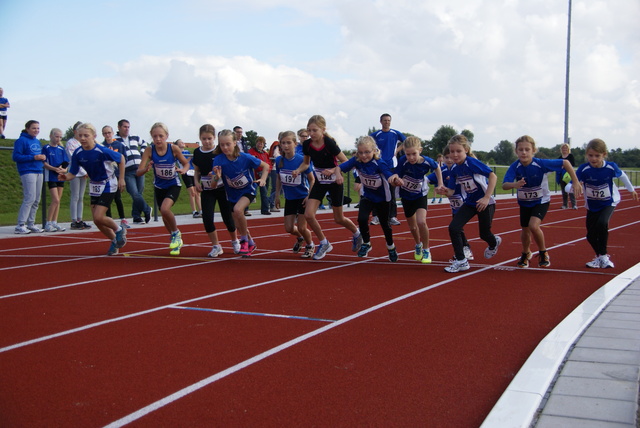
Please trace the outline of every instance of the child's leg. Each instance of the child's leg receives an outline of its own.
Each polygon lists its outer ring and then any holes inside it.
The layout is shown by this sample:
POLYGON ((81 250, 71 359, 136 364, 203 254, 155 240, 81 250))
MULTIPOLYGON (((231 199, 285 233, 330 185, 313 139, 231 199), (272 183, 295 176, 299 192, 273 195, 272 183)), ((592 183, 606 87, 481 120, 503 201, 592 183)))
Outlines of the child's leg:
POLYGON ((161 214, 164 225, 168 232, 172 233, 178 230, 177 225, 174 214, 173 215, 172 208, 175 202, 169 198, 164 198, 160 207, 161 214))
POLYGON ((484 240, 488 244, 489 248, 495 248, 497 244, 497 241, 495 236, 491 230, 493 215, 495 211, 495 204, 487 206, 487 208, 481 212, 477 212, 478 218, 478 223, 480 238, 484 240))
POLYGON ((448 228, 450 237, 454 251, 454 253, 456 260, 464 260, 465 258, 463 247, 462 234, 463 228, 470 219, 476 215, 476 209, 467 205, 463 205, 454 215, 452 220, 448 228))
POLYGON ((190 205, 191 209, 192 212, 196 211, 195 196, 197 192, 195 188, 195 186, 188 187, 190 205))
POLYGON ((542 231, 541 226, 542 219, 535 217, 531 217, 529 224, 528 230, 530 231, 530 235, 533 236, 534 241, 535 241, 539 251, 546 251, 546 247, 544 235, 542 231))
POLYGON ((587 216, 586 220, 587 224, 587 239, 597 255, 607 255, 608 237, 608 231, 609 221, 614 210, 614 206, 609 206, 597 212, 587 210, 587 216))
POLYGON ((118 214, 120 219, 124 219, 126 218, 126 214, 125 213, 120 190, 117 190, 114 199, 117 208, 118 214))
MULTIPOLYGON (((428 226, 426 221, 426 217, 427 211, 421 208, 416 211, 416 213, 413 217, 417 224, 417 228, 419 232, 419 236, 420 242, 416 241, 416 245, 422 242, 425 249, 429 249, 429 231, 428 226)), ((415 241, 415 235, 414 238, 415 241)))
POLYGON ((304 238, 305 242, 308 246, 312 244, 312 237, 311 232, 307 227, 307 223, 305 218, 304 215, 297 215, 297 220, 298 222, 297 227, 298 231, 303 238, 304 238))
POLYGON ((217 200, 219 207, 221 216, 224 223, 228 231, 232 241, 237 240, 237 231, 234 219, 232 213, 232 206, 230 202, 229 202, 223 189, 217 189, 213 191, 215 199, 213 207, 215 208, 215 200, 217 200))
POLYGON ((359 226, 360 232, 362 236, 364 243, 370 243, 370 238, 369 217, 374 208, 374 204, 369 200, 365 198, 361 198, 360 202, 357 221, 359 226))
POLYGON ((342 205, 338 206, 333 206, 333 214, 335 223, 336 223, 344 227, 354 234, 358 232, 358 228, 355 225, 350 219, 344 216, 343 210, 343 206, 342 205))
POLYGON ((241 237, 248 237, 247 221, 244 215, 244 210, 250 205, 250 201, 247 197, 243 196, 234 204, 233 208, 233 217, 237 230, 241 237))
POLYGON ((60 201, 60 196, 58 191, 59 187, 54 187, 49 189, 50 196, 51 198, 51 202, 48 209, 47 218, 47 222, 55 221, 57 217, 57 211, 59 207, 60 201))
POLYGON ((301 236, 301 235, 296 224, 296 215, 294 214, 289 214, 291 215, 286 215, 284 218, 284 227, 286 232, 293 235, 298 237, 301 236))
POLYGON ((116 231, 118 230, 118 226, 111 218, 106 215, 107 210, 107 206, 97 205, 91 205, 91 209, 94 222, 98 228, 105 236, 111 240, 114 240, 116 236, 116 231))
POLYGON ((527 255, 530 251, 531 237, 531 232, 529 228, 530 227, 523 227, 521 230, 521 234, 522 252, 527 255))
POLYGON ((313 231, 318 239, 321 241, 326 239, 326 238, 319 223, 316 218, 316 212, 320 205, 320 200, 314 199, 309 198, 306 203, 305 213, 304 216, 309 226, 313 231))
POLYGON ((376 204, 379 212, 386 213, 387 217, 386 221, 381 215, 380 220, 381 220, 380 224, 384 234, 386 243, 388 247, 392 247, 394 245, 392 232, 392 228, 388 221, 391 210, 391 202, 383 202, 376 204))

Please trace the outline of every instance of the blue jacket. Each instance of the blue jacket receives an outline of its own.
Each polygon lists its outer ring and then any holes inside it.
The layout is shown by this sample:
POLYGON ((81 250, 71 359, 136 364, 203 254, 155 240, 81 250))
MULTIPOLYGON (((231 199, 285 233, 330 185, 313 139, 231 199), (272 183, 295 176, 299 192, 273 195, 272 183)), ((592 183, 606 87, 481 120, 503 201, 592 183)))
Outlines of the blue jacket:
POLYGON ((19 175, 23 175, 32 173, 43 174, 44 162, 39 160, 34 160, 34 156, 41 154, 42 150, 41 143, 37 138, 33 137, 23 131, 20 137, 14 142, 14 148, 12 157, 14 162, 16 162, 19 175))

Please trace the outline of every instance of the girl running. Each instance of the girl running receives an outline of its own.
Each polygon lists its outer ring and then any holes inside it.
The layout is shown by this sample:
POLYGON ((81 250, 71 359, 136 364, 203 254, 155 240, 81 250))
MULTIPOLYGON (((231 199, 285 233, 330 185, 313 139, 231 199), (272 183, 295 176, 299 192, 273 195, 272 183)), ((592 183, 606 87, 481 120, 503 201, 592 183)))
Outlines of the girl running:
MULTIPOLYGON (((310 167, 300 175, 294 178, 291 172, 302 164, 304 159, 302 155, 296 153, 296 134, 292 131, 285 131, 280 134, 279 147, 282 154, 275 159, 274 166, 277 172, 276 196, 284 189, 285 200, 284 217, 284 225, 286 232, 296 237, 296 242, 293 247, 293 252, 298 254, 304 241, 305 250, 301 257, 310 259, 313 255, 314 247, 310 230, 307 227, 307 223, 304 214, 310 188, 316 180, 310 167)), ((275 198, 275 207, 280 209, 280 199, 275 198)))
POLYGON ((452 137, 448 143, 450 155, 454 163, 445 192, 449 198, 455 193, 456 185, 460 185, 463 203, 454 216, 449 226, 449 232, 455 254, 451 266, 445 268, 445 271, 453 273, 464 271, 470 268, 464 253, 462 236, 463 228, 470 219, 477 215, 480 236, 488 245, 484 253, 485 258, 490 259, 496 255, 502 238, 493 234, 491 230, 492 221, 495 210, 495 201, 492 195, 496 186, 497 178, 492 169, 473 157, 469 142, 464 135, 459 134, 452 137))
POLYGON ((415 243, 414 259, 423 263, 431 263, 432 259, 429 244, 429 230, 426 222, 427 206, 428 183, 425 175, 434 170, 438 190, 442 191, 444 187, 441 168, 433 159, 421 155, 422 145, 420 138, 410 135, 402 144, 405 155, 399 159, 394 178, 398 180, 399 191, 406 218, 415 243))
POLYGON ((316 180, 311 189, 305 210, 305 217, 309 225, 320 241, 313 257, 314 261, 321 259, 334 248, 324 234, 316 217, 316 213, 326 193, 329 192, 333 209, 334 221, 347 229, 353 234, 352 243, 352 251, 357 252, 362 244, 362 238, 359 230, 351 220, 344 216, 343 209, 343 175, 332 172, 338 163, 347 161, 346 156, 341 151, 335 140, 326 133, 326 121, 321 115, 314 115, 308 121, 307 128, 309 139, 302 142, 304 158, 304 162, 297 169, 292 172, 292 177, 297 177, 308 169, 312 162, 316 180))
POLYGON ((249 234, 244 211, 255 198, 256 192, 256 186, 253 179, 255 169, 262 168, 262 173, 256 184, 264 187, 270 171, 269 164, 247 153, 241 152, 231 130, 225 129, 218 134, 219 142, 216 154, 220 153, 223 155, 214 157, 213 166, 214 175, 212 179, 216 182, 221 176, 224 181, 227 197, 232 206, 233 218, 240 234, 240 254, 245 257, 250 257, 257 246, 249 234))
POLYGON ((183 242, 172 209, 179 196, 181 188, 180 174, 185 174, 190 168, 189 162, 184 156, 180 148, 176 144, 167 143, 169 132, 165 123, 157 122, 149 129, 154 144, 148 146, 142 155, 141 162, 136 173, 137 176, 142 176, 153 167, 154 171, 154 196, 159 207, 165 228, 171 234, 170 249, 170 255, 179 255, 183 242), (180 162, 182 168, 177 169, 176 162, 180 162))
POLYGON ((69 181, 74 179, 79 172, 81 164, 89 178, 91 205, 93 220, 98 228, 111 242, 107 255, 111 256, 118 253, 118 249, 123 247, 126 243, 126 229, 116 224, 113 219, 106 215, 108 208, 111 204, 118 188, 122 191, 125 187, 124 175, 125 167, 125 159, 121 154, 106 148, 96 143, 97 131, 91 123, 83 123, 76 128, 75 135, 81 147, 72 154, 69 172, 58 175, 60 181, 69 181), (114 162, 118 164, 119 174, 116 180, 114 162))
POLYGON ((47 157, 44 162, 45 174, 45 180, 48 186, 51 198, 51 202, 47 212, 47 221, 45 225, 44 232, 50 232, 65 231, 66 229, 57 223, 59 213, 60 203, 64 188, 64 181, 59 180, 58 176, 67 172, 67 168, 69 165, 69 160, 65 149, 60 144, 62 137, 62 131, 57 128, 53 128, 50 133, 50 143, 46 145, 42 148, 42 153, 47 157))
POLYGON ((199 134, 201 146, 195 149, 192 162, 194 169, 194 187, 201 196, 202 218, 203 224, 212 244, 212 249, 207 255, 213 258, 223 254, 214 222, 214 213, 216 202, 219 206, 221 216, 231 238, 234 253, 238 254, 240 250, 240 243, 237 238, 236 226, 231 213, 231 207, 227 199, 222 179, 213 180, 213 161, 216 155, 214 152, 215 128, 208 123, 200 127, 199 134))
POLYGON ((613 183, 613 178, 619 178, 623 183, 626 189, 631 193, 633 200, 638 201, 638 195, 626 174, 614 163, 606 160, 607 149, 605 142, 600 139, 593 139, 587 144, 586 153, 587 162, 581 165, 576 171, 577 179, 583 184, 587 211, 586 222, 587 234, 586 236, 596 255, 594 259, 585 265, 590 268, 613 268, 614 264, 607 253, 609 220, 621 198, 617 186, 613 183))
MULTIPOLYGON (((566 169, 574 182, 578 182, 575 173, 568 159, 542 159, 533 157, 537 150, 535 141, 532 137, 525 135, 517 139, 515 143, 515 149, 518 159, 508 169, 505 175, 502 186, 503 190, 517 189, 517 198, 520 209, 520 217, 522 252, 521 256, 517 263, 518 267, 527 268, 532 255, 530 249, 532 236, 538 248, 538 267, 550 267, 550 259, 546 248, 544 235, 541 228, 541 224, 549 208, 550 198, 547 173, 551 171, 561 172, 566 169)), ((580 192, 580 187, 576 186, 575 191, 577 197, 580 192)))
POLYGON ((388 179, 394 175, 385 161, 380 160, 380 152, 374 139, 368 135, 360 138, 356 144, 356 155, 347 161, 340 164, 335 170, 335 175, 342 177, 342 172, 348 172, 354 168, 358 171, 358 175, 362 186, 362 195, 359 205, 358 222, 363 241, 358 252, 358 257, 366 257, 372 248, 370 241, 369 218, 374 208, 378 211, 384 234, 390 261, 395 262, 399 259, 393 239, 392 229, 389 223, 390 203, 392 195, 388 179))

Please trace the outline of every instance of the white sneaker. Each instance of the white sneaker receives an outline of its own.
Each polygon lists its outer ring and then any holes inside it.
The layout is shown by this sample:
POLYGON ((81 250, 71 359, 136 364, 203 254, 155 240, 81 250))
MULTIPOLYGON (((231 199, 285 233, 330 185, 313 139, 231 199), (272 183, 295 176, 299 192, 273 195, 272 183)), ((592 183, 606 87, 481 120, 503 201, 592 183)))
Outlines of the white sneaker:
POLYGON ((29 234, 32 232, 26 226, 22 225, 15 227, 14 232, 16 234, 29 234))
POLYGON ((56 230, 57 231, 66 231, 66 228, 65 228, 61 226, 56 223, 54 223, 53 226, 56 230))
POLYGON ((496 235, 495 237, 496 239, 496 246, 492 249, 488 247, 485 249, 484 256, 486 259, 490 259, 496 255, 498 251, 498 247, 499 247, 502 241, 501 237, 496 235))
POLYGON ((600 268, 601 266, 601 258, 600 256, 596 256, 592 261, 586 263, 586 267, 591 268, 600 268))
POLYGON ((330 252, 333 248, 331 244, 332 243, 327 242, 327 244, 324 244, 320 243, 316 248, 315 254, 314 255, 312 259, 317 260, 321 259, 325 257, 326 253, 330 252))
POLYGON ((466 259, 470 261, 475 259, 472 252, 469 246, 464 246, 463 249, 464 255, 466 259))
POLYGON ((239 240, 230 241, 232 242, 232 243, 234 254, 239 254, 241 249, 240 241, 239 240))
POLYGON ((25 227, 33 233, 40 233, 44 232, 44 229, 37 227, 39 226, 33 225, 28 225, 25 227))
POLYGON ((223 254, 223 250, 221 246, 219 245, 214 245, 212 248, 211 252, 208 253, 208 257, 215 258, 222 254, 223 254))
POLYGON ((389 224, 393 226, 396 226, 401 224, 401 222, 396 218, 398 217, 393 217, 389 220, 389 224))
POLYGON ((57 230, 54 226, 53 224, 49 223, 48 222, 45 226, 44 231, 47 232, 56 232, 57 230))
POLYGON ((454 260, 456 259, 452 260, 452 265, 448 267, 445 267, 445 271, 452 273, 455 273, 463 271, 470 269, 470 265, 468 263, 467 259, 459 260, 454 260))
POLYGON ((600 257, 600 267, 603 268, 614 268, 614 264, 610 261, 609 256, 610 255, 603 255, 601 256, 600 257))
POLYGON ((377 216, 373 216, 371 220, 370 225, 377 225, 381 224, 379 222, 379 218, 377 216))

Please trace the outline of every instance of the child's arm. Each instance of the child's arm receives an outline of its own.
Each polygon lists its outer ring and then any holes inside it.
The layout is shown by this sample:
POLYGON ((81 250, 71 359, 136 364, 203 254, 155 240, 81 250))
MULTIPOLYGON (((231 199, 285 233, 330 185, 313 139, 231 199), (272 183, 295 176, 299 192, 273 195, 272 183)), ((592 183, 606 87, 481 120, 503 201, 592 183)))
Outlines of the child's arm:
POLYGON ((194 164, 194 186, 197 192, 202 192, 201 181, 201 174, 200 170, 198 166, 194 164))
POLYGON ((118 183, 118 188, 120 192, 124 192, 126 188, 125 177, 126 160, 124 155, 120 155, 120 160, 118 163, 119 172, 118 183))
POLYGON ((276 181, 276 189, 274 199, 275 207, 280 210, 280 195, 282 191, 282 184, 280 174, 277 174, 276 181))
POLYGON ((502 187, 503 190, 508 190, 516 188, 517 189, 524 187, 526 185, 526 181, 524 177, 519 180, 514 182, 503 182, 502 187))
POLYGON ((260 166, 261 170, 261 174, 260 179, 257 180, 257 184, 258 183, 260 187, 264 187, 268 178, 270 170, 270 168, 269 164, 264 161, 261 160, 260 166))
POLYGON ((442 171, 439 163, 438 162, 438 166, 435 172, 436 176, 438 185, 436 189, 435 190, 436 193, 438 193, 438 189, 441 191, 445 189, 446 189, 443 182, 442 171))
POLYGON ((626 189, 631 193, 632 197, 633 200, 638 201, 638 194, 635 189, 633 185, 624 171, 620 171, 623 172, 619 178, 623 183, 626 189))
MULTIPOLYGON (((574 169, 571 164, 568 160, 564 159, 563 162, 563 167, 569 174, 573 182, 573 183, 577 184, 580 182, 579 181, 576 174, 574 169)), ((575 196, 578 197, 582 196, 583 190, 582 186, 581 185, 574 185, 573 187, 573 191, 575 196)))
POLYGON ((152 150, 151 146, 148 146, 145 150, 142 155, 141 162, 138 167, 138 169, 136 172, 136 176, 142 176, 148 172, 154 162, 150 161, 151 155, 151 150, 152 150))
POLYGON ((477 201, 476 206, 477 211, 480 212, 485 210, 489 204, 492 195, 495 189, 497 182, 497 177, 495 173, 491 172, 488 177, 488 186, 485 192, 485 196, 477 201))
POLYGON ((294 178, 296 177, 308 169, 310 166, 311 161, 310 160, 310 156, 304 154, 303 161, 300 166, 293 171, 292 170, 292 175, 294 178))
POLYGON ((182 165, 182 168, 177 169, 178 174, 186 174, 187 172, 190 168, 190 164, 178 146, 174 145, 172 145, 172 150, 174 155, 182 165))

